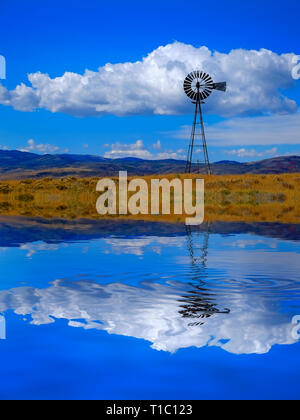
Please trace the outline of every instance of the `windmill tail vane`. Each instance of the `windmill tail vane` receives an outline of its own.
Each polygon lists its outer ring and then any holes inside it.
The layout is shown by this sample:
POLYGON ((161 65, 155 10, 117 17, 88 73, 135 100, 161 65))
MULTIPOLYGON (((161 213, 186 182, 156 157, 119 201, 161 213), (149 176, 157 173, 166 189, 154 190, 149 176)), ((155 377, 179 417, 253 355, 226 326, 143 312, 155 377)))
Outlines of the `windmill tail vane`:
POLYGON ((196 152, 202 152, 202 161, 198 160, 197 171, 200 172, 200 163, 204 164, 205 172, 210 175, 212 172, 208 152, 205 132, 203 118, 202 106, 204 102, 211 94, 214 89, 222 92, 226 92, 227 86, 227 82, 215 83, 209 74, 199 71, 194 71, 188 75, 184 81, 184 90, 186 94, 192 101, 195 106, 195 112, 188 152, 186 164, 186 173, 190 173, 193 172, 193 157, 196 149, 200 148, 196 152))

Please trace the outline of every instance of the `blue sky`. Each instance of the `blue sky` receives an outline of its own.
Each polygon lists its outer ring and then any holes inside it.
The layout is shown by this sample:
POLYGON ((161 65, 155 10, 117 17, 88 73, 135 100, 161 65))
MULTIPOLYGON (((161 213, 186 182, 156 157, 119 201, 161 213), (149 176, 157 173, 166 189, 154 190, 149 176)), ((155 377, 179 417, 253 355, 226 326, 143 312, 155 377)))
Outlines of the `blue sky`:
POLYGON ((131 155, 153 158, 164 157, 185 157, 193 109, 178 87, 185 72, 206 64, 204 69, 217 78, 225 77, 229 84, 229 93, 214 92, 207 101, 206 114, 208 141, 211 159, 255 160, 282 154, 300 154, 299 136, 300 118, 298 111, 300 100, 300 81, 295 81, 291 75, 292 54, 300 54, 299 2, 291 0, 281 1, 211 1, 205 8, 202 2, 188 4, 182 1, 118 1, 110 2, 86 0, 84 2, 63 0, 59 1, 12 0, 1 3, 0 32, 0 55, 5 57, 7 65, 7 79, 1 81, 0 96, 0 146, 4 148, 56 153, 64 152, 97 154, 109 157, 131 155), (259 53, 262 48, 271 51, 259 53), (230 53, 238 48, 239 53, 230 53), (28 74, 34 75, 29 81, 28 74), (107 71, 107 63, 112 64, 107 71), (63 76, 70 71, 71 76, 63 76))

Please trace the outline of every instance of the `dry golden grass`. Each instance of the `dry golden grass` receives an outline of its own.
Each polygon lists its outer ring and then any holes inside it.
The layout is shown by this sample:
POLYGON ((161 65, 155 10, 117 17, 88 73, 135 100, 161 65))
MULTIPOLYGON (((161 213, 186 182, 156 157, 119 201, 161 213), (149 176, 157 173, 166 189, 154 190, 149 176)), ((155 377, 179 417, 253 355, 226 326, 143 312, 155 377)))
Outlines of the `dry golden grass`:
MULTIPOLYGON (((300 174, 284 174, 280 175, 246 175, 206 176, 192 175, 188 178, 205 178, 205 221, 212 221, 220 220, 224 221, 273 222, 300 223, 300 174)), ((84 178, 67 177, 58 179, 49 178, 39 179, 31 179, 12 181, 0 181, 0 215, 19 215, 31 217, 58 218, 72 219, 81 218, 99 219, 95 206, 99 193, 96 192, 96 185, 100 178, 84 178)), ((119 218, 176 222, 184 222, 186 215, 179 216, 171 214, 167 216, 108 216, 119 218)), ((187 177, 186 175, 175 175, 159 176, 143 177, 149 184, 152 178, 183 179, 187 177)))

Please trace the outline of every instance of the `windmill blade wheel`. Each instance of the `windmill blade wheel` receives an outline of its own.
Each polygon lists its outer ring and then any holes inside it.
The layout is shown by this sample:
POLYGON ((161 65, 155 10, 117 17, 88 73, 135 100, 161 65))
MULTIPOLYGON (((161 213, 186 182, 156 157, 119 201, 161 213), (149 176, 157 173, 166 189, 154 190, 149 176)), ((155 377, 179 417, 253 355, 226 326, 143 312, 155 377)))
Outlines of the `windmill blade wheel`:
POLYGON ((187 96, 194 101, 197 100, 204 100, 209 97, 212 92, 214 88, 214 83, 211 77, 206 73, 198 71, 194 71, 187 76, 184 81, 184 90, 187 96))

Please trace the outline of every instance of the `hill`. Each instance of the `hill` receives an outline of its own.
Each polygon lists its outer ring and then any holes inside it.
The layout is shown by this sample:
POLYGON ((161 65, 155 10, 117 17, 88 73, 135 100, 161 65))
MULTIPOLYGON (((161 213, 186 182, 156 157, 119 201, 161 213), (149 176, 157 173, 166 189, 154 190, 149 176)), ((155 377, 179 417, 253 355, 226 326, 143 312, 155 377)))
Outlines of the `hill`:
MULTIPOLYGON (((80 177, 97 176, 111 176, 116 175, 120 170, 127 170, 129 175, 145 175, 160 174, 185 173, 185 161, 179 160, 146 160, 135 158, 107 159, 99 156, 89 155, 60 154, 52 155, 49 154, 41 155, 25 152, 0 150, 0 180, 13 179, 51 177, 76 176, 80 177)), ((212 164, 213 173, 218 175, 233 174, 244 174, 248 173, 259 174, 300 173, 300 156, 290 156, 288 157, 278 157, 255 162, 244 163, 232 161, 221 161, 212 164)))

